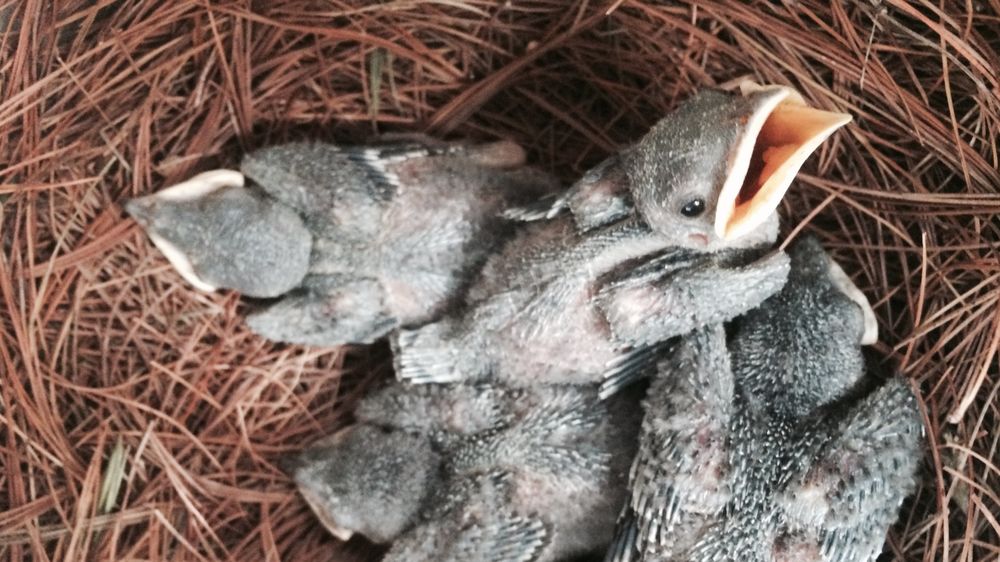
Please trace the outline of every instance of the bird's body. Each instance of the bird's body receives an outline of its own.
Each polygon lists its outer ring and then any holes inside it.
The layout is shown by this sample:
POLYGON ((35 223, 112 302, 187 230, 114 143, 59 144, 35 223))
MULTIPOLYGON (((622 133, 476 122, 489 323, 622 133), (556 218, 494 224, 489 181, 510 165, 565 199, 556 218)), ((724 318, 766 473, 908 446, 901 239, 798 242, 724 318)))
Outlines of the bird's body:
POLYGON ((807 238, 791 247, 792 270, 782 291, 737 321, 728 343, 722 325, 708 327, 682 339, 675 354, 663 360, 647 397, 639 448, 630 476, 630 495, 608 560, 690 561, 697 562, 744 560, 753 562, 806 561, 838 562, 874 560, 903 498, 913 489, 922 428, 912 390, 898 377, 864 397, 857 397, 864 369, 860 346, 866 332, 865 313, 831 274, 833 264, 815 241, 807 238))
POLYGON ((706 254, 666 246, 664 238, 635 221, 623 221, 581 235, 567 216, 526 225, 502 250, 488 260, 478 281, 468 290, 466 305, 438 322, 402 332, 394 342, 398 374, 413 383, 464 380, 493 380, 516 386, 539 384, 590 384, 602 381, 614 364, 636 347, 654 344, 685 332, 702 322, 723 319, 746 306, 752 306, 782 286, 787 262, 781 253, 756 261, 762 250, 706 254), (731 294, 717 279, 731 277, 731 294), (638 265, 656 263, 646 274, 639 273, 638 265), (700 304, 709 295, 715 297, 709 303, 700 304))
POLYGON ((321 519, 341 537, 356 531, 381 542, 394 541, 386 560, 555 560, 601 550, 610 540, 613 523, 625 494, 626 470, 634 450, 638 421, 637 396, 626 392, 606 402, 598 399, 596 387, 560 386, 514 389, 493 385, 423 385, 413 388, 397 384, 366 398, 358 409, 359 424, 325 445, 305 452, 293 476, 321 519), (393 448, 392 458, 413 460, 393 471, 378 469, 388 448, 393 448), (366 517, 377 517, 382 527, 366 521, 366 517))
POLYGON ((597 280, 622 262, 661 249, 657 237, 635 225, 615 225, 587 238, 581 236, 567 216, 555 220, 528 224, 496 255, 489 259, 478 282, 471 287, 466 299, 468 305, 437 323, 403 332, 396 342, 398 371, 403 378, 416 382, 433 381, 494 379, 507 384, 528 385, 539 383, 593 383, 620 351, 611 337, 609 326, 589 297, 597 288, 597 280))
POLYGON ((779 289, 787 272, 787 258, 780 252, 760 258, 777 236, 776 206, 805 156, 827 135, 846 122, 845 116, 800 107, 788 89, 770 88, 735 97, 716 92, 699 93, 653 127, 640 141, 597 166, 555 201, 547 201, 510 213, 530 222, 490 258, 470 286, 463 303, 440 321, 400 332, 393 339, 398 377, 413 382, 447 382, 488 379, 514 385, 542 383, 588 384, 612 379, 643 364, 629 357, 703 325, 723 321, 752 308, 779 289), (799 129, 783 120, 789 105, 807 112, 826 127, 799 129))
POLYGON ((555 180, 540 171, 523 166, 524 151, 510 141, 474 146, 423 141, 379 146, 343 147, 317 143, 289 143, 247 153, 241 165, 242 174, 253 183, 245 187, 242 175, 227 171, 228 183, 198 190, 187 198, 187 213, 177 213, 169 190, 129 203, 129 209, 155 239, 166 240, 179 258, 173 261, 199 289, 234 288, 251 297, 282 297, 278 301, 248 316, 250 328, 271 340, 318 345, 369 342, 400 326, 423 323, 444 312, 456 299, 490 252, 512 232, 509 221, 499 215, 505 208, 534 200, 557 189, 555 180), (259 279, 275 275, 273 271, 285 271, 282 281, 261 289, 259 279), (221 264, 233 264, 226 275, 211 275, 221 264), (292 222, 299 228, 293 233, 276 219, 292 222), (201 233, 196 239, 178 235, 191 231, 201 233), (261 210, 280 209, 280 217, 261 210), (278 259, 261 259, 273 253, 278 259), (221 199, 239 203, 217 203, 221 199))

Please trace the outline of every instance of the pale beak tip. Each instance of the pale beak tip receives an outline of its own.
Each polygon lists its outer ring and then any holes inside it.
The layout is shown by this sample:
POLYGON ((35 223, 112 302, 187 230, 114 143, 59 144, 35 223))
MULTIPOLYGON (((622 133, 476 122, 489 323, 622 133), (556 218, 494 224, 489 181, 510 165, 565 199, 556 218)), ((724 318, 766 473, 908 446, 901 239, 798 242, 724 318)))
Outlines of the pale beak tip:
POLYGON ((838 116, 838 119, 834 121, 835 128, 839 128, 844 126, 848 124, 853 121, 853 115, 848 113, 838 112, 831 112, 838 116))
POLYGON ((331 534, 338 539, 346 543, 353 535, 353 531, 348 530, 333 526, 329 526, 328 529, 331 534))

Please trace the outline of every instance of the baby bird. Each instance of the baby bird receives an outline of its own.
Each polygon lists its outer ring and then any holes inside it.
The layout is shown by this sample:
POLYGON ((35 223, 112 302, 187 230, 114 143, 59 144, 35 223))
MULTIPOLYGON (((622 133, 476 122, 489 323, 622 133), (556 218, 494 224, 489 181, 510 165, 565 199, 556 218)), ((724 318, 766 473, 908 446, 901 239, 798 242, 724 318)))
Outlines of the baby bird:
POLYGON ((728 347, 722 325, 708 326, 679 341, 677 352, 661 361, 660 372, 650 385, 637 455, 630 472, 630 495, 606 560, 783 562, 787 561, 874 562, 903 499, 912 491, 920 455, 922 426, 915 398, 907 383, 896 376, 875 391, 859 398, 864 366, 859 344, 873 338, 865 300, 855 300, 860 294, 814 239, 806 238, 791 246, 791 271, 784 289, 738 321, 728 347))
POLYGON ((329 530, 344 540, 356 532, 376 542, 393 542, 385 561, 494 560, 548 561, 603 551, 610 541, 616 516, 624 499, 628 465, 634 453, 639 421, 637 393, 623 392, 604 402, 597 397, 596 388, 570 385, 515 389, 491 385, 423 385, 411 388, 397 383, 364 399, 357 412, 358 423, 302 454, 292 474, 302 494, 329 530))
POLYGON ((645 366, 659 343, 709 323, 720 322, 754 307, 780 288, 787 273, 788 259, 782 252, 766 254, 777 235, 776 207, 805 158, 850 116, 811 109, 788 87, 756 87, 736 96, 708 90, 695 96, 657 124, 640 141, 596 167, 559 198, 507 213, 528 222, 485 265, 465 295, 465 302, 440 321, 393 335, 397 376, 412 383, 491 379, 514 385, 542 383, 586 384, 608 380, 603 394, 610 394, 645 366))
POLYGON ((499 216, 502 209, 532 201, 557 189, 556 180, 541 172, 524 166, 525 152, 516 144, 504 141, 477 146, 446 144, 421 137, 404 143, 373 146, 344 147, 318 143, 292 143, 265 148, 246 154, 241 164, 242 173, 224 169, 206 173, 152 195, 130 201, 125 207, 184 277, 200 290, 235 289, 247 296, 280 299, 249 315, 248 324, 256 333, 276 341, 315 345, 371 342, 399 326, 420 324, 442 313, 454 302, 495 246, 510 234, 510 221, 499 216))

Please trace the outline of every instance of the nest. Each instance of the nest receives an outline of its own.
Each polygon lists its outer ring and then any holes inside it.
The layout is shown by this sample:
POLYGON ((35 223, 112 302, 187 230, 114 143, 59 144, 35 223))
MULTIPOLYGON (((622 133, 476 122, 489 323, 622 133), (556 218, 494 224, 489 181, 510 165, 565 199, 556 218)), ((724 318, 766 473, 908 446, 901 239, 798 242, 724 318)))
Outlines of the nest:
POLYGON ((786 0, 565 2, 554 0, 398 0, 372 5, 365 0, 166 2, 154 0, 0 3, 0 552, 13 560, 363 560, 372 557, 370 545, 336 542, 316 522, 278 465, 282 459, 349 421, 351 405, 375 378, 389 374, 384 346, 311 349, 271 344, 247 333, 238 294, 201 294, 183 282, 120 209, 122 202, 213 167, 230 166, 249 148, 298 138, 358 143, 385 132, 420 131, 452 138, 512 138, 529 148, 532 161, 570 180, 698 89, 729 86, 744 78, 793 86, 816 106, 850 112, 856 119, 813 156, 781 207, 787 235, 815 232, 869 297, 882 325, 875 363, 906 375, 919 391, 929 441, 922 483, 889 536, 886 560, 988 560, 1000 555, 998 440, 1000 302, 998 134, 1000 127, 1000 7, 996 1, 943 2, 786 0))

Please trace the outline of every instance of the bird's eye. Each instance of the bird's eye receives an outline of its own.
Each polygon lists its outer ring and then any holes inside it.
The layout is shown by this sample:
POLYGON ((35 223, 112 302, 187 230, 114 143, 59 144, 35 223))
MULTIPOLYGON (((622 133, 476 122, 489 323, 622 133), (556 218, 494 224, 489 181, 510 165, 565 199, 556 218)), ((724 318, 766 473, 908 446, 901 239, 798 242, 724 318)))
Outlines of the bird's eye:
POLYGON ((680 211, 685 217, 696 217, 702 214, 705 210, 705 204, 704 200, 700 198, 696 198, 684 204, 680 211))

